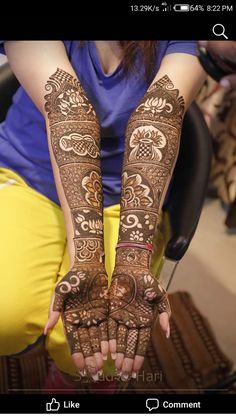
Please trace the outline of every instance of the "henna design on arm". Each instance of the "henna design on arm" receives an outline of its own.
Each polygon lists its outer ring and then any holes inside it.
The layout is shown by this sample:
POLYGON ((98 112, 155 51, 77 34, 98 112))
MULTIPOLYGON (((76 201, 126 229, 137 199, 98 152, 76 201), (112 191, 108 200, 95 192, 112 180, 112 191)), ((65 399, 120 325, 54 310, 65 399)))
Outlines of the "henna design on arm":
POLYGON ((184 112, 184 101, 167 75, 156 82, 150 87, 142 100, 131 116, 127 126, 122 179, 120 226, 115 268, 110 293, 110 314, 109 329, 110 340, 117 336, 117 350, 125 354, 125 358, 134 358, 135 354, 144 356, 146 351, 151 329, 157 311, 160 314, 166 310, 170 316, 170 309, 166 292, 151 275, 150 270, 151 251, 137 247, 143 245, 152 245, 154 235, 158 225, 162 205, 173 171, 179 148, 179 140, 184 112))
POLYGON ((94 110, 88 99, 78 79, 58 68, 55 73, 50 77, 45 87, 47 92, 45 96, 45 109, 49 123, 49 139, 59 171, 62 185, 67 203, 69 207, 73 226, 73 241, 75 253, 74 264, 70 272, 60 281, 55 290, 54 311, 61 311, 65 328, 72 353, 82 351, 85 357, 91 356, 95 352, 101 352, 100 340, 107 340, 106 322, 108 313, 107 278, 104 266, 103 224, 103 209, 100 155, 100 125, 94 110))
POLYGON ((126 142, 122 178, 121 217, 121 225, 119 237, 119 241, 147 243, 152 241, 156 228, 159 219, 159 215, 166 191, 168 187, 179 149, 179 138, 182 122, 184 110, 184 101, 182 97, 179 97, 179 92, 174 87, 168 76, 164 76, 161 80, 158 81, 149 88, 142 101, 133 113, 128 124, 126 134, 126 142), (136 219, 136 225, 128 224, 128 218, 136 219), (123 228, 126 219, 126 232, 123 228))

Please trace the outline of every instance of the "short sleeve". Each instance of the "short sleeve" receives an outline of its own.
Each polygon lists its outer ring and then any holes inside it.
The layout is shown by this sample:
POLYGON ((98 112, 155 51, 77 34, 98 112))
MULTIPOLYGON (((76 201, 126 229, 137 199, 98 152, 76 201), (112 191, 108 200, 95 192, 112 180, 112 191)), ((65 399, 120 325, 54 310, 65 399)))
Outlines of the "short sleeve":
MULTIPOLYGON (((2 54, 6 55, 6 52, 4 46, 4 42, 5 42, 4 40, 0 40, 0 54, 2 54)), ((64 44, 68 52, 70 49, 71 45, 71 41, 64 41, 64 44)))
POLYGON ((197 55, 197 41, 181 41, 175 40, 177 41, 169 41, 167 47, 165 54, 165 55, 173 53, 186 53, 192 55, 197 55))
POLYGON ((6 55, 5 49, 4 46, 4 41, 1 41, 0 39, 0 54, 2 54, 6 55))

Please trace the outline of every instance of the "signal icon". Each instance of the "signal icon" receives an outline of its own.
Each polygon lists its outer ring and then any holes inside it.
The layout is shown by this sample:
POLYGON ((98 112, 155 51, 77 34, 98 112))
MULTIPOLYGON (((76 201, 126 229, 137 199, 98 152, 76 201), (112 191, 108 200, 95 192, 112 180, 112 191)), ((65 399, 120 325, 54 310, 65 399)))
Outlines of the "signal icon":
POLYGON ((170 11, 170 5, 166 2, 162 2, 161 5, 161 9, 163 12, 170 11))

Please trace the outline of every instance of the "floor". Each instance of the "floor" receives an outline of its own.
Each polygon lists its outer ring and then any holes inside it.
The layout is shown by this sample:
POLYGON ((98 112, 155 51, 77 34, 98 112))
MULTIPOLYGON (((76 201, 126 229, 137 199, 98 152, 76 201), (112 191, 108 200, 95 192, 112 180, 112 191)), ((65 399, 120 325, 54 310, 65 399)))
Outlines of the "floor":
POLYGON ((170 286, 169 292, 180 290, 187 290, 192 296, 196 305, 204 316, 208 319, 220 347, 223 351, 234 363, 236 369, 236 329, 235 325, 236 313, 236 234, 232 235, 227 234, 224 225, 225 213, 218 200, 207 200, 204 206, 197 230, 189 248, 183 259, 180 263, 175 274, 173 281, 170 286))

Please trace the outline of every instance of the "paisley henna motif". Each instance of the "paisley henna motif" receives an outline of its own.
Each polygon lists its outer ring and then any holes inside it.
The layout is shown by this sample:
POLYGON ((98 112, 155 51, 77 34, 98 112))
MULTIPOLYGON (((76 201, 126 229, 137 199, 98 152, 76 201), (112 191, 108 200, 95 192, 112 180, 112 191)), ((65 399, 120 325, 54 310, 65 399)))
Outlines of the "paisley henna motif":
POLYGON ((98 156, 99 152, 98 148, 94 140, 91 135, 80 135, 76 133, 73 133, 66 136, 61 137, 59 144, 61 149, 68 152, 71 151, 80 156, 86 156, 87 154, 91 157, 95 158, 98 156))

